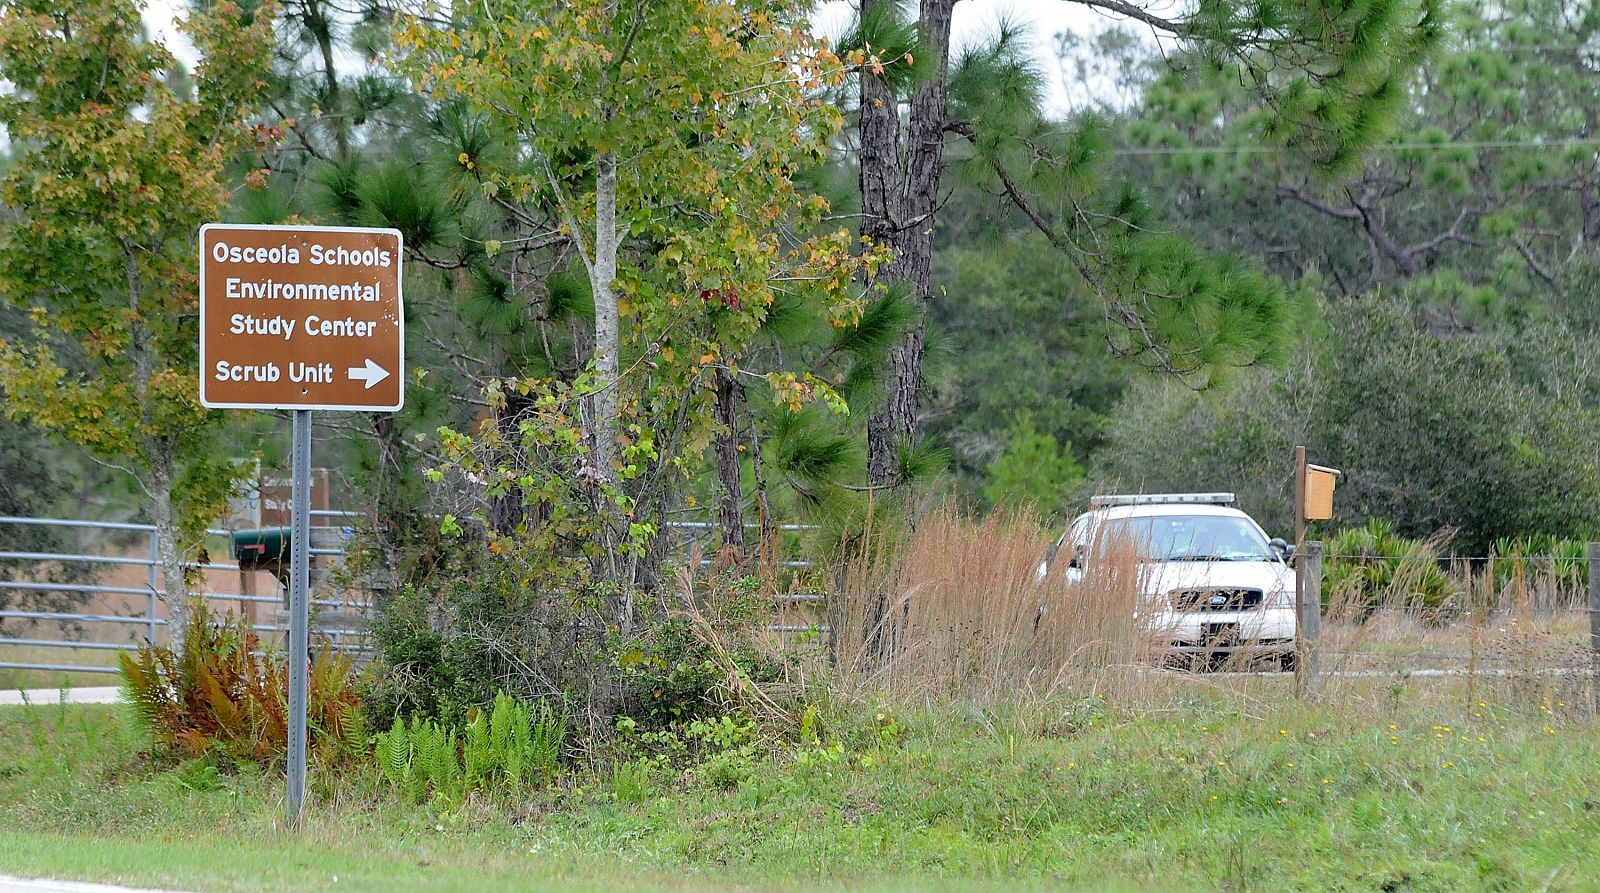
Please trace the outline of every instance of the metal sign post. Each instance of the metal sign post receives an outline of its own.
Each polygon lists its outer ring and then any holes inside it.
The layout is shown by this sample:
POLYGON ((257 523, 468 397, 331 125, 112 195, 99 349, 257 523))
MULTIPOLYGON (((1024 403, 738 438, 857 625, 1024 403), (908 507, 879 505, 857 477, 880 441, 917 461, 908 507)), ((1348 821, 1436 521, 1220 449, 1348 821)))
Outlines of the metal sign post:
POLYGON ((290 824, 297 823, 303 808, 306 780, 306 739, 309 645, 309 564, 310 478, 312 435, 311 410, 294 410, 292 451, 290 591, 289 610, 290 615, 288 700, 287 817, 290 824))
POLYGON ((403 403, 404 332, 400 232, 390 229, 209 224, 200 230, 200 401, 210 408, 293 410, 289 602, 287 820, 297 824, 305 804, 308 706, 310 491, 313 410, 398 411, 403 403))

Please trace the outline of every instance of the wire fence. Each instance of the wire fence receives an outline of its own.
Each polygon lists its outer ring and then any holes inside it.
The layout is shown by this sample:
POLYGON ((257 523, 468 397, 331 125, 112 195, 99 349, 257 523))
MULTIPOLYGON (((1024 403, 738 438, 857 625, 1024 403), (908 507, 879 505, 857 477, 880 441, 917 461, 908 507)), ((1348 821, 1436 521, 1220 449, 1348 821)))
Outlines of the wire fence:
POLYGON ((1403 554, 1344 553, 1323 556, 1313 588, 1319 593, 1322 670, 1329 673, 1454 674, 1500 675, 1505 674, 1592 675, 1600 645, 1600 543, 1555 554, 1499 554, 1477 557, 1441 556, 1420 548, 1403 554))
MULTIPOLYGON (((1567 544, 1555 553, 1523 554, 1518 549, 1477 557, 1443 556, 1424 544, 1403 553, 1323 552, 1320 544, 1310 544, 1306 574, 1314 610, 1297 621, 1298 648, 1318 678, 1441 676, 1584 678, 1594 675, 1600 648, 1600 544, 1567 544)), ((0 552, 0 687, 12 687, 19 678, 50 684, 65 674, 116 674, 116 654, 168 639, 156 530, 143 524, 0 516, 0 541, 16 546, 0 552), (51 530, 55 540, 6 535, 8 530, 51 530)), ((314 628, 334 649, 361 655, 372 648, 365 632, 375 596, 347 573, 339 573, 355 514, 313 510, 311 602, 314 628)), ((815 590, 819 568, 804 553, 812 527, 782 524, 769 539, 761 565, 775 603, 768 630, 783 635, 812 632, 831 636, 832 597, 815 590)), ((281 579, 266 571, 213 560, 204 552, 187 566, 192 592, 217 610, 244 617, 268 648, 281 648, 288 623, 281 579)), ((722 564, 719 530, 711 523, 687 521, 668 525, 669 545, 690 589, 704 584, 722 564)), ((206 543, 214 546, 231 531, 212 529, 206 543)))

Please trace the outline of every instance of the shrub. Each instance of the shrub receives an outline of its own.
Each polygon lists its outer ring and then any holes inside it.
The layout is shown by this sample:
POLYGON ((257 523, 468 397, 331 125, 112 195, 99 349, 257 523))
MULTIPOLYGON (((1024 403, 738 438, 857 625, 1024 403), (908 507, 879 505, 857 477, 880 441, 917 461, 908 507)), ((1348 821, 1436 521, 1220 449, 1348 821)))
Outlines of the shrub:
POLYGON ((1449 619, 1459 600, 1457 591, 1449 577, 1438 564, 1438 542, 1434 540, 1419 541, 1398 536, 1387 521, 1373 518, 1366 526, 1341 531, 1329 541, 1324 569, 1323 607, 1333 613, 1346 612, 1363 622, 1379 608, 1388 605, 1418 611, 1429 622, 1443 622, 1449 619))
MULTIPOLYGON (((270 762, 283 758, 287 751, 288 662, 262 651, 258 637, 243 619, 226 618, 214 623, 203 601, 196 599, 180 654, 165 646, 146 643, 133 655, 118 655, 124 688, 142 725, 161 746, 190 757, 218 754, 236 759, 270 762)), ((355 689, 351 659, 333 654, 325 645, 312 654, 308 678, 307 727, 309 757, 323 762, 351 757, 364 742, 364 720, 355 689)))
POLYGON ((414 716, 409 723, 397 717, 390 731, 378 734, 374 753, 382 776, 389 785, 413 801, 420 801, 430 793, 456 800, 468 793, 515 789, 527 784, 550 782, 558 771, 561 753, 568 731, 568 715, 545 704, 520 701, 500 691, 489 709, 473 708, 463 726, 448 725, 433 719, 414 716))
POLYGON ((372 625, 379 669, 367 694, 372 715, 386 717, 419 714, 460 725, 474 706, 491 702, 499 691, 530 702, 544 692, 561 691, 583 705, 608 705, 612 700, 608 663, 614 658, 604 638, 604 630, 576 594, 545 590, 529 580, 523 563, 515 558, 487 555, 473 561, 462 561, 439 575, 435 587, 427 591, 410 586, 392 599, 372 625))
POLYGON ((765 628, 774 606, 763 580, 724 572, 699 582, 685 569, 672 578, 674 608, 668 611, 665 598, 636 624, 640 631, 624 637, 602 625, 580 592, 543 591, 527 581, 526 556, 489 556, 457 567, 430 594, 411 587, 392 600, 372 627, 379 649, 379 668, 367 695, 371 714, 386 718, 420 715, 464 731, 476 704, 489 703, 499 691, 528 702, 549 691, 563 692, 574 706, 571 721, 587 734, 606 734, 617 715, 628 715, 649 729, 722 713, 764 698, 755 689, 784 681, 788 675, 787 660, 762 647, 753 633, 765 628))
POLYGON ((1503 594, 1512 593, 1520 586, 1523 594, 1548 602, 1551 607, 1577 605, 1585 600, 1588 580, 1587 545, 1581 540, 1559 540, 1547 535, 1496 539, 1490 553, 1493 583, 1496 591, 1503 594))
MULTIPOLYGON (((624 758, 616 761, 613 767, 613 781, 628 786, 647 785, 649 774, 657 768, 685 767, 714 787, 726 790, 735 788, 751 775, 756 764, 770 744, 759 732, 756 721, 742 710, 675 723, 663 729, 644 730, 630 717, 619 717, 616 725, 624 758)), ((618 799, 628 799, 628 794, 619 787, 618 799)))
POLYGON ((1083 485, 1085 478, 1083 470, 1074 457, 1070 443, 1064 445, 1050 434, 1036 430, 1031 415, 1023 414, 1012 425, 1005 450, 988 466, 984 497, 989 506, 1019 507, 1033 505, 1046 514, 1054 515, 1064 510, 1069 497, 1083 485))
POLYGON ((762 646, 759 634, 771 615, 774 604, 759 578, 719 574, 700 586, 684 571, 675 580, 683 598, 682 606, 639 636, 623 644, 615 659, 621 694, 618 712, 646 730, 662 729, 743 709, 771 718, 781 710, 772 696, 788 678, 793 654, 786 656, 762 646))

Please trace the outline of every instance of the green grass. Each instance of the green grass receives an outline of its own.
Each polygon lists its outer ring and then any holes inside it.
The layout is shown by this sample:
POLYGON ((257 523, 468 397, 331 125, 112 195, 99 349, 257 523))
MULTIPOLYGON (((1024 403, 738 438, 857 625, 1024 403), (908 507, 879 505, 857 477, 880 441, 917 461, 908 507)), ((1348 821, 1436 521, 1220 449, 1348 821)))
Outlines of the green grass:
POLYGON ((557 789, 515 802, 401 805, 364 772, 315 776, 314 809, 298 833, 281 828, 281 779, 258 771, 222 772, 204 762, 157 769, 141 754, 143 741, 121 707, 0 709, 0 830, 0 872, 224 891, 336 889, 373 890, 885 889, 1086 889, 1385 890, 1600 889, 1600 864, 1591 856, 1600 833, 1600 729, 1553 704, 1546 710, 1413 708, 1403 721, 1338 709, 1273 705, 1216 695, 1125 715, 1071 703, 1022 711, 944 709, 882 723, 871 710, 834 710, 822 736, 840 748, 779 749, 728 771, 657 772, 616 795, 609 772, 580 772, 557 789))

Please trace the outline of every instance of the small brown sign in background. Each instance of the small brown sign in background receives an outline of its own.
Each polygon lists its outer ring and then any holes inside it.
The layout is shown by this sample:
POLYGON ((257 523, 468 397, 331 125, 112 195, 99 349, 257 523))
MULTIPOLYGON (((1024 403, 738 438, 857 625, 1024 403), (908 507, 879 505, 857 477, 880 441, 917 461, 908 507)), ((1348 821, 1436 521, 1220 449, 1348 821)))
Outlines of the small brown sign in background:
POLYGON ((403 405, 404 332, 401 285, 401 236, 397 230, 210 224, 200 233, 200 393, 202 405, 217 408, 242 408, 395 411, 403 405))

